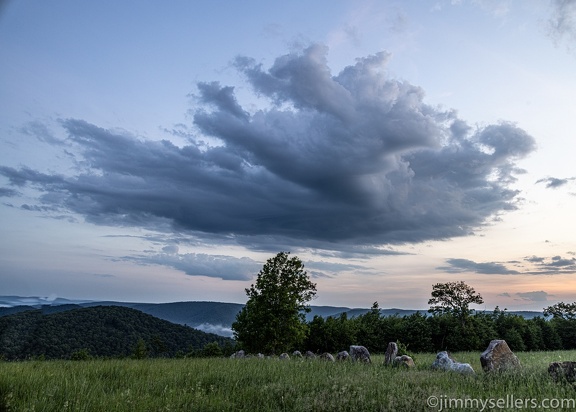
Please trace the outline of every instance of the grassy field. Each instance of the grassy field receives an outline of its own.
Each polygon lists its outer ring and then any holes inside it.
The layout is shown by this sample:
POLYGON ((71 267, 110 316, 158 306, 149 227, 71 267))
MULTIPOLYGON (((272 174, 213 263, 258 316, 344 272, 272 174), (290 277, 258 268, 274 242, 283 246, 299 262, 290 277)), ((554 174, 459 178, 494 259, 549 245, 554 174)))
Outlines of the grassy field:
POLYGON ((373 356, 373 364, 329 363, 320 361, 237 359, 172 359, 0 362, 0 411, 272 411, 405 411, 484 410, 569 410, 576 406, 552 409, 546 407, 566 399, 575 400, 576 390, 568 384, 552 382, 547 373, 548 363, 559 360, 576 360, 576 351, 517 353, 523 366, 522 371, 511 374, 486 374, 481 370, 478 353, 457 353, 453 355, 458 361, 470 363, 477 372, 476 376, 462 376, 449 372, 432 371, 430 367, 435 357, 434 353, 416 355, 417 368, 410 369, 383 367, 383 356, 373 356))

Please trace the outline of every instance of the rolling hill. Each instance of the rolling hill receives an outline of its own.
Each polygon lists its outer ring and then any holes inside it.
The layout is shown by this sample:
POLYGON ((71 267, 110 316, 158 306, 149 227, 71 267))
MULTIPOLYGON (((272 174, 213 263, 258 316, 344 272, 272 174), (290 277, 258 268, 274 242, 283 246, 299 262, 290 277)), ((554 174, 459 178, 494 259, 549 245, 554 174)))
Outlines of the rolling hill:
POLYGON ((161 357, 171 357, 203 348, 208 343, 217 342, 221 347, 233 345, 234 341, 230 339, 166 321, 132 308, 117 306, 107 306, 77 307, 73 305, 59 305, 53 307, 45 306, 40 309, 28 310, 0 317, 0 357, 9 360, 42 357, 48 359, 70 358, 75 352, 84 350, 92 356, 105 357, 128 357, 135 353, 137 347, 148 356, 161 357))

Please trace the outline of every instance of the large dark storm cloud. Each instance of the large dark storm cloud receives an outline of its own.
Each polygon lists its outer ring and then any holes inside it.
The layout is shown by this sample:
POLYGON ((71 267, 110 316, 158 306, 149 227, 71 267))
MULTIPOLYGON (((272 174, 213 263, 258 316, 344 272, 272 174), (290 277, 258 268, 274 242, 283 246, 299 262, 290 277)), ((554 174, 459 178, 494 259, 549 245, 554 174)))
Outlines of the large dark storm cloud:
POLYGON ((47 174, 30 167, 0 169, 13 187, 3 191, 7 195, 26 185, 42 190, 41 206, 80 214, 90 221, 102 224, 170 227, 175 230, 257 240, 261 243, 285 242, 305 247, 336 248, 423 241, 469 235, 495 215, 515 207, 514 173, 519 171, 515 163, 534 149, 534 139, 512 124, 507 122, 472 128, 454 112, 425 104, 423 89, 406 82, 386 76, 387 53, 381 53, 360 59, 334 76, 326 63, 326 48, 317 44, 299 52, 278 57, 269 69, 246 57, 238 57, 234 63, 256 96, 260 108, 240 101, 233 87, 214 82, 198 83, 193 119, 197 134, 183 147, 166 140, 154 141, 108 130, 80 119, 67 119, 61 123, 79 156, 76 175, 47 174))

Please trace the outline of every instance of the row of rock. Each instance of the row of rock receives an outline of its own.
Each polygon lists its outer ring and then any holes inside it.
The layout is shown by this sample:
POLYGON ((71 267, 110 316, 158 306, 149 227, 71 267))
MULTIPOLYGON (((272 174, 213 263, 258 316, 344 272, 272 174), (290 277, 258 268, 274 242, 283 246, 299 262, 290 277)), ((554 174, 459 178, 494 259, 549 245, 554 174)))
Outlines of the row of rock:
MULTIPOLYGON (((504 340, 492 340, 485 351, 481 354, 480 359, 483 370, 487 372, 492 371, 500 371, 520 368, 520 363, 517 357, 510 349, 504 340)), ((295 358, 319 359, 332 362, 339 361, 344 361, 349 359, 360 362, 371 363, 371 359, 370 354, 366 347, 357 345, 351 345, 349 351, 340 351, 335 358, 331 353, 324 353, 318 356, 309 350, 303 354, 299 351, 294 351, 291 356, 295 358)), ((436 359, 432 365, 433 369, 454 371, 459 373, 468 374, 473 374, 475 373, 470 364, 457 362, 447 351, 438 352, 436 359)), ((415 365, 414 361, 409 355, 404 355, 398 356, 398 345, 394 342, 390 342, 385 353, 384 365, 414 367, 415 365)), ((232 355, 231 358, 245 358, 249 357, 242 349, 232 355)), ((290 359, 289 353, 282 353, 278 358, 283 360, 290 359)), ((261 358, 265 358, 265 355, 259 353, 254 357, 261 358)))
MULTIPOLYGON (((485 372, 497 372, 515 370, 521 367, 519 359, 511 350, 505 340, 492 340, 480 357, 481 366, 485 372)), ((318 359, 332 362, 348 360, 371 363, 370 353, 364 346, 352 345, 349 351, 340 351, 335 358, 332 354, 326 352, 319 356, 308 350, 304 355, 299 351, 293 351, 292 357, 297 358, 318 359)), ((474 370, 470 364, 457 362, 446 350, 438 353, 431 367, 436 370, 445 370, 465 374, 475 374, 474 370)), ((548 372, 555 381, 566 380, 576 384, 576 362, 570 361, 563 362, 553 362, 549 365, 548 372)), ((394 342, 390 342, 385 353, 384 365, 414 367, 415 363, 411 357, 406 355, 398 356, 398 345, 394 342)), ((231 358, 250 358, 241 350, 231 355, 231 358)), ((282 353, 278 359, 291 359, 289 353, 282 353)), ((255 357, 260 358, 267 358, 259 352, 255 357)))
MULTIPOLYGON (((303 354, 297 350, 292 353, 292 357, 300 359, 304 358, 309 359, 319 359, 333 362, 338 361, 344 361, 349 360, 368 363, 371 363, 370 353, 364 346, 352 345, 349 352, 347 351, 341 351, 335 357, 331 354, 326 352, 319 355, 317 355, 310 351, 307 351, 303 354)), ((253 355, 246 354, 244 350, 239 350, 229 357, 233 359, 241 359, 254 357, 262 359, 265 358, 271 358, 260 353, 253 355)), ((286 360, 291 358, 288 353, 281 353, 278 358, 282 360, 286 360)))

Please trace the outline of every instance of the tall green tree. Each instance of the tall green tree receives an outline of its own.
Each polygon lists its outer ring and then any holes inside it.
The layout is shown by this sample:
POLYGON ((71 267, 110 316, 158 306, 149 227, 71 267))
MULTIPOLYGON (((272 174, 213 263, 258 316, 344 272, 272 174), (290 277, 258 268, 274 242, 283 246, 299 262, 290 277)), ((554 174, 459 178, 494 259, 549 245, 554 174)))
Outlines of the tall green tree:
POLYGON ((316 296, 316 285, 311 282, 300 259, 295 256, 291 258, 287 252, 280 252, 274 257, 268 260, 259 273, 255 284, 245 290, 249 299, 239 314, 232 326, 235 338, 244 349, 250 352, 279 353, 298 348, 305 339, 308 326, 305 320, 305 313, 311 310, 307 303, 316 296))
POLYGON ((473 288, 461 280, 456 282, 438 283, 433 285, 432 296, 428 303, 431 306, 428 311, 435 314, 451 314, 459 320, 463 327, 471 312, 469 304, 483 304, 483 298, 473 288))

